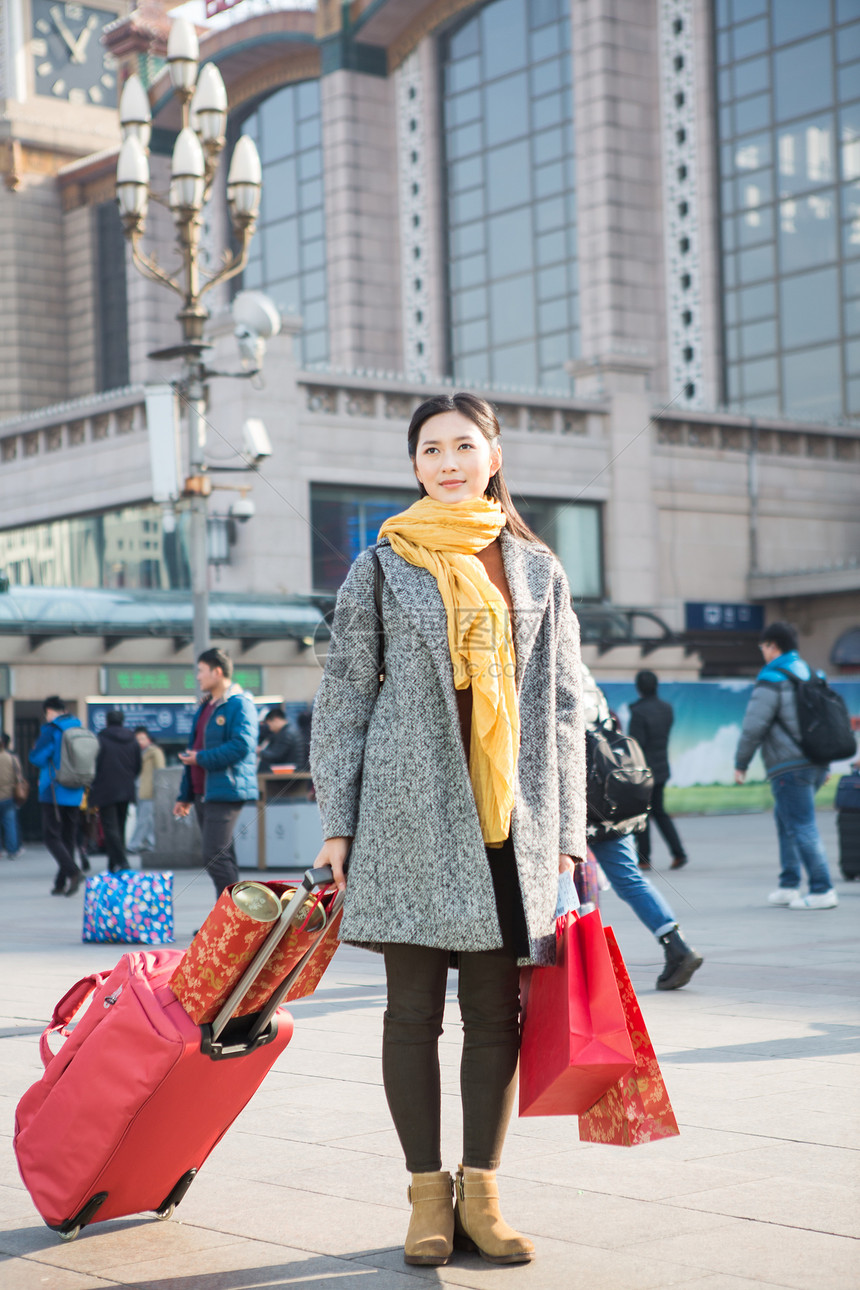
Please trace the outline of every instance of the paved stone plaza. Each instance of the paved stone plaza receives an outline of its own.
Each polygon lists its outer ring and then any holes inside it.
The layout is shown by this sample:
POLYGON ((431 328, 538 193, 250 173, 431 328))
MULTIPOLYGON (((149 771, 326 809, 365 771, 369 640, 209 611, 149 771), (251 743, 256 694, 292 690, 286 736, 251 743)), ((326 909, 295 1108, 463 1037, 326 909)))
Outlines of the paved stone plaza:
MULTIPOLYGON (((81 898, 51 899, 52 862, 38 849, 12 865, 0 860, 0 1088, 3 1144, 0 1169, 0 1284, 4 1290, 80 1290, 121 1285, 147 1290, 260 1290, 264 1287, 305 1286, 318 1290, 407 1290, 424 1282, 473 1287, 582 1288, 586 1290, 738 1290, 758 1286, 813 1290, 853 1290, 860 1282, 860 1126, 857 1113, 860 1072, 860 884, 836 883, 842 902, 834 911, 795 912, 767 907, 765 898, 776 882, 773 822, 765 815, 682 820, 681 831, 693 861, 687 870, 669 875, 661 842, 656 843, 657 874, 690 940, 706 955, 705 965, 687 989, 663 995, 653 990, 660 960, 657 944, 610 892, 603 901, 604 918, 616 927, 683 1131, 679 1138, 629 1150, 579 1143, 575 1119, 531 1119, 512 1123, 501 1182, 505 1214, 535 1240, 539 1257, 527 1268, 492 1268, 473 1255, 456 1254, 443 1270, 406 1268, 400 1250, 407 1222, 406 1177, 383 1097, 379 1052, 384 993, 380 961, 364 952, 341 948, 316 997, 295 1007, 296 1035, 262 1089, 212 1156, 170 1223, 139 1217, 95 1226, 67 1245, 42 1224, 19 1180, 11 1147, 14 1106, 39 1071, 38 1036, 56 1001, 77 978, 115 962, 119 949, 80 944, 81 898)), ((454 995, 442 1047, 447 1166, 458 1163, 457 1013, 454 995)), ((184 944, 209 907, 212 886, 199 874, 176 874, 177 944, 184 944)), ((833 816, 821 817, 834 873, 836 848, 833 816)))

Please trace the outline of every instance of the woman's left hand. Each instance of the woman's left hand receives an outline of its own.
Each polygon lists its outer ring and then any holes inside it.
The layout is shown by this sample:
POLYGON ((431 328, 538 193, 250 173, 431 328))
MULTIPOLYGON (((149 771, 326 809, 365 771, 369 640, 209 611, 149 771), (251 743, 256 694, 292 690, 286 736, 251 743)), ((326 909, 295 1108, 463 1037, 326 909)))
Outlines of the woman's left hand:
POLYGON ((569 872, 573 873, 575 866, 575 861, 570 855, 559 853, 559 873, 569 872))

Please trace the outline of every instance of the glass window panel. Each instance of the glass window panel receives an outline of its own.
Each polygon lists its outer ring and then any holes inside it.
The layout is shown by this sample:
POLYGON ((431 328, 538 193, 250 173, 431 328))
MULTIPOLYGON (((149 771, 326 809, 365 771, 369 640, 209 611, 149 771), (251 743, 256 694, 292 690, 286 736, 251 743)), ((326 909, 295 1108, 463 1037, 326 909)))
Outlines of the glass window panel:
POLYGON ((725 342, 726 357, 728 361, 733 362, 737 361, 740 352, 739 339, 739 330, 736 328, 730 328, 726 329, 725 342))
POLYGON ((736 23, 741 23, 751 18, 766 14, 768 6, 768 0, 733 0, 732 16, 736 23))
POLYGON ((557 367, 572 357, 570 342, 566 331, 556 335, 544 337, 539 344, 539 360, 541 367, 557 367))
POLYGON ((448 152, 449 158, 455 159, 479 152, 482 146, 482 131, 479 123, 474 123, 450 132, 448 136, 448 152))
POLYGON ((770 320, 756 323, 748 324, 740 329, 740 345, 743 356, 749 358, 764 354, 768 354, 776 351, 778 347, 775 321, 770 320))
POLYGON ((738 274, 740 282, 744 284, 768 277, 772 277, 775 272, 775 260, 774 247, 771 243, 741 251, 738 256, 738 274))
POLYGON ((492 357, 492 380, 500 386, 521 386, 533 388, 538 385, 538 372, 534 342, 499 347, 494 350, 492 357))
POLYGON ((452 224, 464 223, 481 217, 484 213, 484 188, 476 188, 468 192, 453 196, 449 201, 450 215, 452 224))
POLYGON ((777 51, 774 55, 775 101, 776 117, 781 120, 812 113, 827 108, 833 100, 833 85, 830 36, 824 36, 777 51))
POLYGON ((466 353, 478 350, 482 350, 488 348, 488 330, 487 321, 483 319, 474 322, 462 325, 455 330, 455 342, 458 353, 466 353))
POLYGON ((833 346, 792 354, 783 358, 783 390, 785 410, 790 414, 814 417, 827 417, 839 413, 842 403, 839 347, 833 346))
POLYGON ((716 0, 716 18, 718 27, 726 27, 731 21, 731 16, 729 0, 716 0))
POLYGON ((559 299, 539 306, 538 312, 539 326, 540 333, 549 333, 567 328, 569 323, 567 298, 563 297, 559 299))
POLYGON ((726 219, 722 221, 721 230, 722 246, 724 251, 731 251, 735 249, 736 245, 736 238, 734 226, 734 221, 731 219, 726 219))
POLYGON ((564 261, 567 257, 567 242, 564 229, 540 236, 536 239, 536 251, 537 263, 541 266, 564 261))
POLYGON ((524 0, 496 0, 484 8, 480 15, 484 74, 488 78, 501 75, 524 66, 528 56, 528 35, 524 0))
POLYGON ((479 254, 452 261, 450 268, 450 278, 453 289, 472 287, 486 279, 486 258, 484 254, 479 254))
POLYGON ((291 219, 265 226, 262 231, 263 256, 267 279, 272 281, 293 275, 299 271, 299 250, 297 220, 291 219))
POLYGON ((846 397, 847 407, 850 412, 855 415, 860 413, 860 379, 846 381, 846 397))
POLYGON ((530 39, 531 61, 538 62, 559 52, 564 48, 558 26, 551 26, 532 31, 530 39))
POLYGON ((781 44, 808 36, 827 28, 830 24, 830 8, 829 4, 807 0, 775 0, 772 13, 774 42, 781 44))
POLYGON ((838 287, 838 270, 834 267, 783 279, 780 284, 780 318, 782 343, 785 348, 805 346, 837 338, 839 331, 838 287))
POLYGON ((564 118, 564 109, 563 96, 559 94, 551 94, 532 102, 532 117, 533 127, 536 131, 561 122, 564 118))
POLYGON ((739 247, 741 248, 772 239, 774 235, 773 207, 750 208, 736 218, 736 229, 739 247))
POLYGON ((771 163, 771 137, 768 132, 737 140, 731 147, 726 150, 731 160, 730 164, 727 168, 727 173, 732 167, 739 172, 757 171, 771 163))
POLYGON ((567 184, 564 165, 556 163, 535 170, 534 181, 534 188, 535 194, 538 198, 550 196, 563 191, 567 184))
POLYGON ((479 288, 456 293, 452 297, 452 316, 455 323, 474 319, 486 315, 487 311, 487 294, 485 288, 479 288))
POLYGON ((729 289, 734 288, 737 284, 737 279, 736 256, 729 255, 724 258, 723 267, 723 284, 724 288, 729 289))
POLYGON ((551 22, 556 21, 562 17, 562 7, 561 0, 529 0, 528 6, 529 20, 531 28, 540 28, 551 22))
POLYGON ((490 312, 493 342, 495 346, 535 335, 535 311, 532 275, 525 274, 521 276, 490 284, 490 312))
POLYGON ((723 65, 731 61, 732 56, 731 49, 731 36, 729 32, 719 32, 717 38, 717 60, 719 65, 723 65))
POLYGON ((770 395, 753 398, 744 399, 744 411, 750 414, 769 415, 775 415, 779 413, 779 396, 775 393, 770 395))
POLYGON ((262 285, 263 281, 262 262, 258 259, 248 263, 242 275, 243 285, 246 289, 259 289, 262 285))
POLYGON ((558 266, 554 268, 539 270, 536 276, 537 293, 540 300, 548 300, 568 293, 568 286, 564 266, 558 266))
POLYGON ((557 58, 542 63, 532 68, 530 74, 532 94, 537 97, 561 89, 563 82, 562 60, 557 58))
POLYGON ((728 214, 735 210, 736 204, 736 189, 735 182, 730 179, 722 181, 721 188, 721 209, 724 214, 728 214))
POLYGON ((531 210, 527 206, 503 215, 493 217, 487 221, 489 253, 489 268, 492 278, 532 269, 533 264, 533 240, 531 210))
POLYGON ((299 185, 299 202, 302 209, 306 210, 311 207, 322 207, 323 203, 323 192, 321 179, 313 179, 299 185))
POLYGON ((744 288, 737 292, 737 299, 738 317, 740 321, 745 322, 769 317, 775 313, 775 292, 773 283, 766 283, 760 285, 744 288))
POLYGON ((854 299, 845 302, 844 309, 845 331, 847 335, 854 335, 860 333, 860 301, 854 299))
POLYGON ((301 236, 304 241, 308 241, 321 237, 324 231, 323 226, 323 211, 318 208, 303 213, 300 217, 300 224, 301 236))
POLYGON ((480 119, 482 108, 480 90, 472 90, 445 100, 445 123, 449 127, 461 125, 480 119))
POLYGON ((733 73, 730 66, 720 70, 718 74, 718 93, 720 101, 725 101, 734 97, 733 80, 733 73))
POLYGON ((312 116, 318 116, 320 112, 320 95, 319 82, 314 79, 300 83, 295 87, 297 108, 296 115, 299 120, 304 120, 312 116))
POLYGON ((454 361, 455 376, 457 380, 478 384, 488 383, 490 379, 490 372, 489 355, 485 353, 475 353, 469 355, 457 356, 454 361))
POLYGON ((455 60, 471 55, 477 55, 480 51, 480 30, 479 21, 476 17, 466 22, 457 32, 450 37, 449 44, 450 59, 455 60))
POLYGON ((836 14, 837 22, 842 23, 860 18, 860 0, 836 0, 836 14))
MULTIPOLYGON (((738 293, 730 291, 726 295, 723 304, 724 318, 727 325, 732 325, 736 323, 739 315, 739 308, 738 293)), ((764 310, 765 313, 769 311, 764 310)))
POLYGON ((801 122, 779 131, 777 138, 779 189, 781 195, 787 195, 833 181, 835 160, 833 117, 829 114, 809 121, 801 122))
POLYGON ((269 159, 273 160, 295 151, 295 133, 296 127, 295 104, 295 93, 289 91, 282 94, 275 94, 263 101, 256 114, 258 122, 258 140, 263 154, 269 159))
POLYGON ((294 214, 297 208, 296 199, 296 165, 294 157, 290 157, 265 167, 262 195, 263 220, 278 219, 294 214))
POLYGON ((561 158, 565 150, 565 139, 563 129, 553 129, 533 136, 533 157, 536 165, 540 165, 561 158))
POLYGON ((531 179, 528 140, 495 149, 486 154, 487 194, 487 205, 489 213, 529 201, 531 196, 531 179))
POLYGON ((742 212, 756 209, 771 202, 774 196, 773 187, 773 174, 770 167, 750 175, 742 175, 736 180, 737 192, 736 208, 742 212))
POLYGON ((567 217, 564 201, 561 197, 540 202, 535 204, 535 226, 537 231, 541 232, 561 227, 566 223, 567 217))
POLYGON ((855 263, 847 264, 843 267, 843 289, 844 295, 848 298, 856 295, 860 296, 860 264, 855 263))
POLYGON ((302 273, 303 298, 307 301, 319 298, 325 298, 326 292, 326 274, 322 271, 312 271, 302 273))
POLYGON ((741 59, 764 52, 769 46, 768 28, 766 19, 760 19, 734 28, 732 34, 734 55, 734 59, 741 59))
POLYGON ((321 124, 320 117, 316 116, 300 123, 297 133, 297 141, 299 149, 305 149, 319 146, 321 142, 321 124))
POLYGON ((485 224, 480 221, 471 224, 458 227, 452 229, 449 236, 452 255, 457 256, 468 255, 485 250, 485 224))
POLYGON ((767 94, 762 94, 744 100, 734 105, 734 124, 736 133, 743 134, 761 129, 770 123, 770 106, 771 96, 767 94))
POLYGON ((836 40, 836 48, 838 61, 843 63, 852 61, 860 58, 860 23, 853 26, 844 28, 837 33, 836 40))
POLYGON ((593 505, 566 504, 557 506, 555 518, 554 549, 566 573, 572 595, 577 599, 601 599, 603 595, 602 566, 602 540, 601 507, 593 505))
POLYGON ((837 244, 835 191, 830 190, 805 197, 786 200, 779 205, 780 247, 780 262, 782 270, 788 272, 837 258, 837 244))
POLYGON ((744 396, 759 395, 778 389, 778 367, 776 359, 764 359, 740 364, 740 374, 744 396))
POLYGON ((736 97, 740 98, 766 90, 769 86, 769 60, 765 56, 736 64, 734 71, 734 92, 736 97))
POLYGON ((445 85, 448 93, 453 94, 472 88, 480 82, 480 59, 477 55, 447 65, 445 71, 445 85))
POLYGON ((299 154, 298 163, 298 170, 300 181, 308 180, 316 177, 320 175, 322 171, 322 156, 321 149, 304 152, 299 154))
POLYGON ((860 255, 860 216, 857 216, 852 219, 843 225, 843 255, 847 258, 855 257, 860 255))
POLYGON ((302 311, 302 317, 306 331, 313 331, 324 327, 327 320, 327 311, 326 302, 321 300, 303 306, 302 311))
POLYGON ((719 114, 720 132, 722 137, 727 138, 731 136, 735 131, 733 123, 733 110, 731 105, 723 105, 719 108, 719 114))
POLYGON ((860 374, 860 341, 853 341, 845 344, 845 353, 846 371, 852 375, 860 374))
POLYGON ((491 147, 525 135, 529 131, 527 78, 524 72, 491 83, 485 87, 485 101, 484 118, 487 146, 491 147))
POLYGON ((726 377, 726 384, 727 388, 726 393, 729 404, 734 405, 740 403, 742 398, 739 366, 735 364, 727 366, 726 377))
POLYGON ((840 68, 837 75, 838 87, 838 97, 842 102, 860 97, 860 63, 852 63, 840 68))
POLYGON ((448 166, 448 187, 451 194, 476 187, 482 183, 482 175, 480 159, 470 158, 454 162, 448 166))

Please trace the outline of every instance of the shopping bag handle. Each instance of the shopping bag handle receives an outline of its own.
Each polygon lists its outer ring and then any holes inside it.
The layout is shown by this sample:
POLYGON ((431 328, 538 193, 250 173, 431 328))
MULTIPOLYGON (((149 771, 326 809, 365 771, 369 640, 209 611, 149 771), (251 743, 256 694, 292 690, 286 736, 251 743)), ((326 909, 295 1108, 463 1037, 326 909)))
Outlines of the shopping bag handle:
POLYGON ((65 1028, 80 1010, 89 998, 107 979, 111 972, 107 971, 102 973, 93 973, 77 982, 56 1005, 49 1025, 40 1037, 39 1052, 45 1069, 56 1055, 49 1046, 49 1035, 59 1032, 68 1038, 68 1032, 65 1028))

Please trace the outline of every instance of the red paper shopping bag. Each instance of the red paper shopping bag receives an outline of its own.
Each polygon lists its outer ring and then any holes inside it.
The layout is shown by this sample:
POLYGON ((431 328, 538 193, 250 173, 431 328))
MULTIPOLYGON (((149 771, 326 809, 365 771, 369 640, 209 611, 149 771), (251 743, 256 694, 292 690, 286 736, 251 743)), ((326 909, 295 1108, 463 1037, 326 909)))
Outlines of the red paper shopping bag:
POLYGON ((599 910, 580 917, 571 914, 557 920, 557 960, 555 966, 529 969, 524 988, 524 1013, 520 1060, 519 1115, 524 1116, 582 1114, 612 1085, 632 1069, 634 1056, 599 910))
POLYGON ((580 1140, 627 1146, 679 1135, 679 1130, 638 1001, 612 929, 606 927, 605 934, 634 1051, 635 1063, 633 1071, 613 1084, 593 1106, 579 1117, 580 1140))

